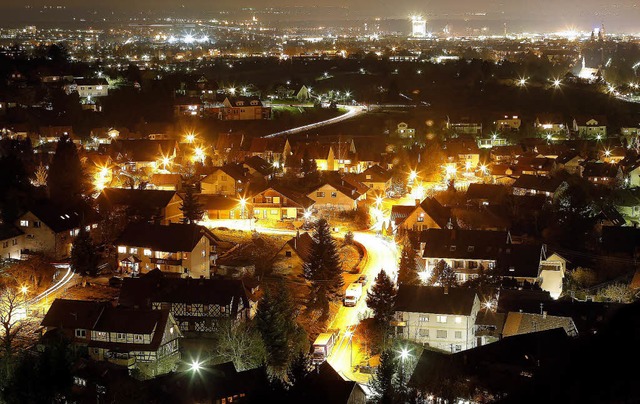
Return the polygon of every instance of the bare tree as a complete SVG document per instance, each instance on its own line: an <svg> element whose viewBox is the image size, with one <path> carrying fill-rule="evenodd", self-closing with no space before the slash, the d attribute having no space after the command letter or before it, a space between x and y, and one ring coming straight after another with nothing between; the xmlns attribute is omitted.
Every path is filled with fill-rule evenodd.
<svg viewBox="0 0 640 404"><path fill-rule="evenodd" d="M11 280L3 283L0 287L0 352L2 356L2 368L0 372L6 377L11 373L12 360L17 347L18 340L26 333L26 329L28 322L21 313L24 309L24 295L18 286L17 282Z"/></svg>
<svg viewBox="0 0 640 404"><path fill-rule="evenodd" d="M626 285L621 283L614 283L602 289L598 292L598 297L603 300L611 301L621 303L631 303L633 300L633 293L630 288Z"/></svg>
<svg viewBox="0 0 640 404"><path fill-rule="evenodd" d="M250 323L244 322L233 322L229 320L225 320L220 323L218 329L218 339L214 350L211 354L213 360L217 362L227 362L232 361L238 371L259 367L265 361L265 348L259 333L254 329Z"/></svg>

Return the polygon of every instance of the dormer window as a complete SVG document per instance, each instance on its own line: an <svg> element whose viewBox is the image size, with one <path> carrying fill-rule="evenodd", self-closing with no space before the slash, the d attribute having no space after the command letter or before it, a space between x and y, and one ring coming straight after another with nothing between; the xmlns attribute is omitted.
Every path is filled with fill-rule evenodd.
<svg viewBox="0 0 640 404"><path fill-rule="evenodd" d="M450 251L452 252L456 251L456 247L455 245L451 245L450 247Z"/></svg>

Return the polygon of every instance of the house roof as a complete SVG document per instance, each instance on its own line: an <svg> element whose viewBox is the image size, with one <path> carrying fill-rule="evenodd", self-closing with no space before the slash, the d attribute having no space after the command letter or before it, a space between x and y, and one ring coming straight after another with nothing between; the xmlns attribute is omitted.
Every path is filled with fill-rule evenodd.
<svg viewBox="0 0 640 404"><path fill-rule="evenodd" d="M92 330L95 326L103 311L108 307L112 307L110 303L106 302L87 301L60 299L55 299L41 322L41 326L49 328L61 328L74 329L78 328Z"/></svg>
<svg viewBox="0 0 640 404"><path fill-rule="evenodd" d="M77 85L80 86L95 86L99 85L108 86L108 82L106 79L102 78L93 78L91 79L78 79L74 80Z"/></svg>
<svg viewBox="0 0 640 404"><path fill-rule="evenodd" d="M466 195L467 200L486 200L496 202L501 198L506 195L507 191L505 186L501 185L493 184L480 184L472 183L467 190Z"/></svg>
<svg viewBox="0 0 640 404"><path fill-rule="evenodd" d="M577 126L587 126L587 122L591 120L593 120L597 121L597 126L606 126L607 124L607 117L602 115L579 115L574 117L575 123L576 121Z"/></svg>
<svg viewBox="0 0 640 404"><path fill-rule="evenodd" d="M244 160L243 164L253 169L262 175L266 176L273 173L273 166L269 162L262 158L258 156L251 156Z"/></svg>
<svg viewBox="0 0 640 404"><path fill-rule="evenodd" d="M240 150L243 146L245 139L245 135L242 133L219 133L217 139L215 149L216 151L229 150Z"/></svg>
<svg viewBox="0 0 640 404"><path fill-rule="evenodd" d="M240 207L240 199L231 197L217 195L205 194L197 194L197 198L198 202L202 205L203 209L208 211L219 210L231 210Z"/></svg>
<svg viewBox="0 0 640 404"><path fill-rule="evenodd" d="M556 192L560 186L564 182L558 178L552 178L540 176L531 175L527 174L523 174L513 183L513 188L520 188L528 190L533 190L545 192Z"/></svg>
<svg viewBox="0 0 640 404"><path fill-rule="evenodd" d="M434 198L428 197L423 200L420 204L422 208L426 213L430 217L442 228L446 227L447 224L451 218L452 214L450 208L444 206Z"/></svg>
<svg viewBox="0 0 640 404"><path fill-rule="evenodd" d="M369 189L369 187L365 185L365 184L358 180L354 174L347 174L342 177L342 180L348 183L357 190L357 192L361 194L365 194Z"/></svg>
<svg viewBox="0 0 640 404"><path fill-rule="evenodd" d="M170 190L145 190L117 188L105 188L97 199L99 206L107 208L117 206L125 206L141 212L146 212L164 208L168 205L172 198L176 195L176 191Z"/></svg>
<svg viewBox="0 0 640 404"><path fill-rule="evenodd" d="M214 235L204 227L194 224L171 223L167 225L147 223L130 223L124 230L116 242L117 245L140 247L149 248L155 251L170 252L191 252L202 238L206 237L213 241L216 239Z"/></svg>
<svg viewBox="0 0 640 404"><path fill-rule="evenodd" d="M72 229L78 228L82 224L89 224L97 222L98 218L98 214L93 209L86 205L82 205L75 208L71 208L61 207L49 201L40 201L31 207L30 212L43 222L44 224L56 233L58 233Z"/></svg>
<svg viewBox="0 0 640 404"><path fill-rule="evenodd" d="M363 390L356 382L344 379L332 366L327 360L319 366L317 370L309 373L305 380L305 392L308 397L307 402L314 403L346 403L357 402L352 396L354 389L360 389L362 398L366 397Z"/></svg>
<svg viewBox="0 0 640 404"><path fill-rule="evenodd" d="M240 164L231 163L218 168L211 173L214 174L218 169L231 177L236 181L245 182L248 180L247 173L247 169Z"/></svg>
<svg viewBox="0 0 640 404"><path fill-rule="evenodd" d="M353 200L357 200L362 194L357 191L357 188L347 181L330 179L331 180L326 181L319 186L315 188L309 193L306 195L311 195L319 189L327 185L333 188Z"/></svg>
<svg viewBox="0 0 640 404"><path fill-rule="evenodd" d="M386 170L378 165L373 165L361 173L356 175L357 180L363 183L377 182L381 182L385 183L391 179L391 173ZM370 176L370 178L367 177Z"/></svg>
<svg viewBox="0 0 640 404"><path fill-rule="evenodd" d="M306 209L314 205L315 201L307 197L306 195L278 185L273 185L255 194L254 197L265 192L270 189L274 191L279 193L296 204L305 209Z"/></svg>
<svg viewBox="0 0 640 404"><path fill-rule="evenodd" d="M584 169L582 174L584 178L595 177L600 177L615 178L619 171L619 165L602 162L595 162L591 161L584 164Z"/></svg>
<svg viewBox="0 0 640 404"><path fill-rule="evenodd" d="M430 258L474 259L486 259L497 260L501 252L505 248L507 241L507 232L501 231L475 230L433 229L428 229L421 232L420 237L420 241L425 243L423 258Z"/></svg>
<svg viewBox="0 0 640 404"><path fill-rule="evenodd" d="M474 302L477 296L475 290L464 288L451 288L428 286L400 285L397 292L395 310L402 312L427 313L450 315L461 315L468 316L472 314Z"/></svg>
<svg viewBox="0 0 640 404"><path fill-rule="evenodd" d="M311 253L314 241L310 234L306 232L297 235L287 241L286 244L292 247L303 261L307 262Z"/></svg>
<svg viewBox="0 0 640 404"><path fill-rule="evenodd" d="M120 293L118 304L127 307L150 307L153 302L167 303L210 304L225 306L230 306L232 315L237 313L241 301L244 308L250 307L249 295L242 280L233 279L200 279L168 277L160 271L156 269L138 278L125 278Z"/></svg>
<svg viewBox="0 0 640 404"><path fill-rule="evenodd" d="M170 174L156 173L151 176L150 183L159 186L165 186L169 185L171 186L175 185L177 186L181 184L182 178L180 174Z"/></svg>
<svg viewBox="0 0 640 404"><path fill-rule="evenodd" d="M508 312L503 329L503 337L510 337L515 335L526 334L541 331L549 330L557 328L563 328L569 337L577 335L577 331L574 323L571 317L552 316L545 314L526 313L518 312Z"/></svg>
<svg viewBox="0 0 640 404"><path fill-rule="evenodd" d="M404 222L405 219L416 209L416 205L393 205L391 211L390 219L395 225L399 225Z"/></svg>
<svg viewBox="0 0 640 404"><path fill-rule="evenodd" d="M561 164L566 164L572 160L577 157L581 159L580 154L578 151L572 149L561 153L556 159L556 163Z"/></svg>
<svg viewBox="0 0 640 404"><path fill-rule="evenodd" d="M539 273L539 269L542 250L542 244L513 244L507 245L500 249L496 264L496 270L500 275L509 277L528 278L537 278Z"/></svg>
<svg viewBox="0 0 640 404"><path fill-rule="evenodd" d="M21 235L24 234L20 229L12 225L0 223L0 241L7 240Z"/></svg>

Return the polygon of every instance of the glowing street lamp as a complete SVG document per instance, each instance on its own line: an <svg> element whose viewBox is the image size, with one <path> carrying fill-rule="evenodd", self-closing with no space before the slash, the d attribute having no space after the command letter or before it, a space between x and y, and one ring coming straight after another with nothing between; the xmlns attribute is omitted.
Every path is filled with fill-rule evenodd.
<svg viewBox="0 0 640 404"><path fill-rule="evenodd" d="M406 348L402 348L402 349L399 353L400 357L403 362L407 359L408 359L410 355L409 350L405 347Z"/></svg>
<svg viewBox="0 0 640 404"><path fill-rule="evenodd" d="M611 152L610 150L606 150L605 149L604 154L606 157L610 157L611 156Z"/></svg>
<svg viewBox="0 0 640 404"><path fill-rule="evenodd" d="M201 147L196 147L194 153L194 159L197 161L199 161L204 164L205 160L205 156L206 158L204 151Z"/></svg>
<svg viewBox="0 0 640 404"><path fill-rule="evenodd" d="M466 161L465 164L465 169L467 172L471 170L472 165L471 161Z"/></svg>
<svg viewBox="0 0 640 404"><path fill-rule="evenodd" d="M378 209L380 209L381 205L383 201L383 198L381 196L377 196L376 199L376 204Z"/></svg>
<svg viewBox="0 0 640 404"><path fill-rule="evenodd" d="M26 294L28 290L28 287L25 285L24 284L21 288L21 292L23 295L27 295Z"/></svg>
<svg viewBox="0 0 640 404"><path fill-rule="evenodd" d="M417 172L414 170L412 170L409 175L409 181L412 182L416 180L417 178Z"/></svg>
<svg viewBox="0 0 640 404"><path fill-rule="evenodd" d="M195 373L199 373L199 372L202 368L202 363L196 360L192 361L189 367L190 370Z"/></svg>
<svg viewBox="0 0 640 404"><path fill-rule="evenodd" d="M306 220L310 219L311 215L311 211L309 210L305 210L303 213L303 218Z"/></svg>
<svg viewBox="0 0 640 404"><path fill-rule="evenodd" d="M241 218L244 219L245 217L245 211L247 200L246 198L240 198L239 202L241 209Z"/></svg>
<svg viewBox="0 0 640 404"><path fill-rule="evenodd" d="M527 81L526 78L521 78L518 80L518 84L521 88L522 87L526 86Z"/></svg>
<svg viewBox="0 0 640 404"><path fill-rule="evenodd" d="M190 133L185 136L185 141L186 139L187 143L193 143L195 140L195 134L191 133Z"/></svg>
<svg viewBox="0 0 640 404"><path fill-rule="evenodd" d="M453 177L456 175L457 171L457 169L455 165L454 164L450 164L445 166L445 172L448 177Z"/></svg>
<svg viewBox="0 0 640 404"><path fill-rule="evenodd" d="M235 87L231 87L230 89L229 87L229 91L231 95L235 95L236 91L236 88Z"/></svg>

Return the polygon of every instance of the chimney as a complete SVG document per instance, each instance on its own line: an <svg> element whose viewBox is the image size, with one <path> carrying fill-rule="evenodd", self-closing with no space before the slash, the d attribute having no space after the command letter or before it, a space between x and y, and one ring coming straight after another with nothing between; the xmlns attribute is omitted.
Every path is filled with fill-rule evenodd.
<svg viewBox="0 0 640 404"><path fill-rule="evenodd" d="M294 241L294 249L297 250L297 242L299 238L300 234L299 229L296 231L296 235Z"/></svg>

